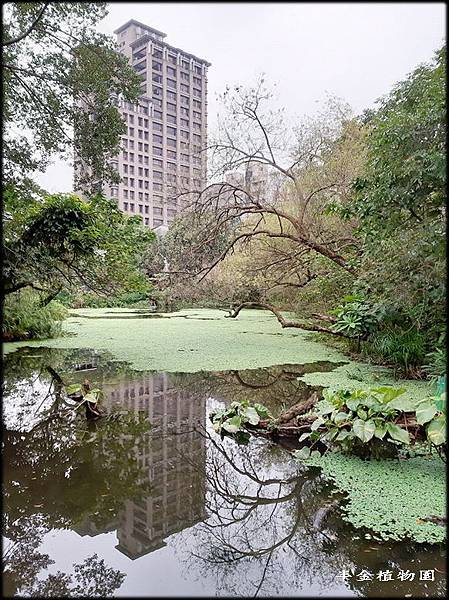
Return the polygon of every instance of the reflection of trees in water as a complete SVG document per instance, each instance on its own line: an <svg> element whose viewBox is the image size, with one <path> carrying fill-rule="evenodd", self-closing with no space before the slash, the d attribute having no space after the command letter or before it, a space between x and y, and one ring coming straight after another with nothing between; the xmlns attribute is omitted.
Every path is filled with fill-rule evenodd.
<svg viewBox="0 0 449 600"><path fill-rule="evenodd" d="M189 547L188 568L199 568L204 577L214 571L217 581L217 593L225 595L248 595L281 593L314 585L322 588L335 582L334 578L338 570L340 557L336 554L327 556L325 564L320 562L324 544L334 544L330 533L314 528L316 512L329 502L329 495L316 470L298 476L297 469L286 461L273 464L272 449L264 442L253 440L247 447L237 446L230 440L219 441L213 434L207 433L208 449L205 470L209 488L206 498L206 508L209 518L189 533L195 541ZM189 545L182 535L172 542L179 548ZM267 466L261 470L262 462Z"/></svg>
<svg viewBox="0 0 449 600"><path fill-rule="evenodd" d="M21 596L28 597L108 597L123 584L125 574L109 567L95 554L81 563L73 565L73 573L64 573L60 571L49 575L44 579L38 579L39 572L55 563L48 555L39 551L43 537L48 530L47 526L42 523L41 515L33 515L29 517L21 517L14 524L14 532L8 531L9 535L13 535L15 539L8 539L3 549L3 597Z"/></svg>
<svg viewBox="0 0 449 600"><path fill-rule="evenodd" d="M206 462L206 475L208 486L206 501L207 520L188 532L188 537L182 534L172 542L189 569L199 571L203 577L216 576L217 595L263 595L290 594L300 590L320 594L325 590L345 590L336 578L343 568L358 573L365 569L377 574L379 570L392 569L397 573L400 569L416 571L443 566L443 552L433 548L428 555L416 545L397 543L376 545L364 539L364 532L356 531L341 519L341 515L335 507L335 495L331 486L321 477L319 469L308 469L301 471L292 462L275 456L280 451L261 440L252 440L249 446L239 446L227 439L221 441L213 434L207 433L208 451ZM411 594L424 596L443 595L445 583L442 579L426 588L426 582L413 581L370 582L358 581L354 576L348 583L347 593L359 595L382 596Z"/></svg>

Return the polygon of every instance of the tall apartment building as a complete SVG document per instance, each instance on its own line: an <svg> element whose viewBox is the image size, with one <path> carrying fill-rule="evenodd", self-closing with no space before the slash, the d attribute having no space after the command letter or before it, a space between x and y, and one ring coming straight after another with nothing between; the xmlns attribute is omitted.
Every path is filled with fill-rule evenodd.
<svg viewBox="0 0 449 600"><path fill-rule="evenodd" d="M187 192L200 189L206 184L207 111L207 69L210 63L164 41L166 34L134 20L130 20L115 31L119 51L127 56L133 68L141 77L141 96L135 105L118 98L117 105L126 123L127 131L122 138L121 151L112 164L123 179L120 184L105 187L104 194L117 200L119 208L127 214L141 216L144 224L153 228L169 225L183 205Z"/></svg>

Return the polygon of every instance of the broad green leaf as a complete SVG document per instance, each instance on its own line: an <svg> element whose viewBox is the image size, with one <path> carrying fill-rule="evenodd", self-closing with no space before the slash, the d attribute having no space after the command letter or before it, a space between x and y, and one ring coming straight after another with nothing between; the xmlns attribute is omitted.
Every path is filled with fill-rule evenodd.
<svg viewBox="0 0 449 600"><path fill-rule="evenodd" d="M84 396L84 401L86 401L93 404L97 403L97 394L96 394L91 391Z"/></svg>
<svg viewBox="0 0 449 600"><path fill-rule="evenodd" d="M334 420L335 424L341 424L347 421L349 417L348 413L342 412L338 412L340 413L337 413L333 420Z"/></svg>
<svg viewBox="0 0 449 600"><path fill-rule="evenodd" d="M312 423L311 430L311 431L315 431L316 430L322 425L325 423L324 419L323 419L319 417Z"/></svg>
<svg viewBox="0 0 449 600"><path fill-rule="evenodd" d="M75 394L76 393L81 392L81 385L77 384L73 384L66 387L66 393L69 395Z"/></svg>
<svg viewBox="0 0 449 600"><path fill-rule="evenodd" d="M335 439L335 441L342 441L348 437L349 436L351 436L351 432L347 430L341 430L338 434Z"/></svg>
<svg viewBox="0 0 449 600"><path fill-rule="evenodd" d="M410 437L408 432L397 425L392 423L386 423L386 429L392 439L399 441L405 444L410 444Z"/></svg>
<svg viewBox="0 0 449 600"><path fill-rule="evenodd" d="M366 420L368 416L367 411L364 410L360 408L357 410L357 414L360 419L365 420Z"/></svg>
<svg viewBox="0 0 449 600"><path fill-rule="evenodd" d="M387 404L388 409L393 409L406 412L410 412L414 411L416 406L412 400L406 397L399 397L394 399Z"/></svg>
<svg viewBox="0 0 449 600"><path fill-rule="evenodd" d="M438 445L445 443L446 439L446 419L445 415L440 415L432 420L427 427L427 437L433 444Z"/></svg>
<svg viewBox="0 0 449 600"><path fill-rule="evenodd" d="M395 388L385 386L377 388L374 388L370 391L380 394L382 397L382 402L386 404L390 402L405 392L407 390L404 388Z"/></svg>
<svg viewBox="0 0 449 600"><path fill-rule="evenodd" d="M383 439L386 433L386 425L384 424L376 424L375 429L374 436L379 439Z"/></svg>
<svg viewBox="0 0 449 600"><path fill-rule="evenodd" d="M422 425L430 421L435 415L438 411L437 407L429 401L425 401L419 403L416 409L416 419L418 424Z"/></svg>
<svg viewBox="0 0 449 600"><path fill-rule="evenodd" d="M254 407L246 407L242 415L242 418L246 421L253 425L257 425L259 423L260 419L259 415L257 411Z"/></svg>
<svg viewBox="0 0 449 600"><path fill-rule="evenodd" d="M335 406L328 401L326 400L322 400L317 403L316 407L319 414L324 415L332 413L335 408Z"/></svg>
<svg viewBox="0 0 449 600"><path fill-rule="evenodd" d="M355 411L356 411L361 402L361 400L356 398L357 399L350 399L346 401L346 405L350 410Z"/></svg>
<svg viewBox="0 0 449 600"><path fill-rule="evenodd" d="M353 431L356 436L363 442L367 442L373 437L376 427L374 422L370 420L366 421L360 419L356 419L353 424Z"/></svg>
<svg viewBox="0 0 449 600"><path fill-rule="evenodd" d="M442 411L445 410L446 406L446 393L444 392L440 394L439 398L436 399L435 406L436 406L438 411Z"/></svg>
<svg viewBox="0 0 449 600"><path fill-rule="evenodd" d="M240 416L237 415L223 422L222 427L225 430L230 433L234 433L238 431L239 430L241 426L242 420Z"/></svg>
<svg viewBox="0 0 449 600"><path fill-rule="evenodd" d="M271 413L270 412L266 407L259 403L255 403L254 406L261 419L267 419L272 417Z"/></svg>

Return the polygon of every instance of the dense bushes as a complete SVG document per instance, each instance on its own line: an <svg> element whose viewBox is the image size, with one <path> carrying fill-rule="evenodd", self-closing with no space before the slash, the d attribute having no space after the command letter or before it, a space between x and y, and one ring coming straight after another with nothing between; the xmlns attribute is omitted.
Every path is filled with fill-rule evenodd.
<svg viewBox="0 0 449 600"><path fill-rule="evenodd" d="M24 289L7 296L4 302L4 307L2 333L3 341L11 341L27 339L44 339L60 335L62 322L66 317L68 313L64 306L58 302L53 300L45 306L41 306L41 297L37 292L28 289Z"/></svg>

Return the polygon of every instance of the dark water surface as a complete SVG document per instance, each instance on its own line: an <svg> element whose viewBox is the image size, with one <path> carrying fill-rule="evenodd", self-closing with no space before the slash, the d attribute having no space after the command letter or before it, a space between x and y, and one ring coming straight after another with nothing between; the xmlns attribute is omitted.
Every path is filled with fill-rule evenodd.
<svg viewBox="0 0 449 600"><path fill-rule="evenodd" d="M3 414L4 504L4 595L15 596L67 597L71 595L104 596L305 596L443 597L445 590L445 564L443 548L409 543L380 543L372 540L368 531L356 530L341 519L340 505L345 501L321 476L319 469L301 467L292 460L288 450L261 438L252 438L249 446L239 446L229 439L222 440L212 431L207 416L211 410L245 398L265 404L275 414L309 396L313 389L297 378L307 371L330 370L338 364L287 365L256 370L185 374L138 372L102 353L86 350L24 348L5 357ZM67 385L87 379L102 390L104 418L92 423L63 405L51 373L57 373ZM433 570L435 581L420 581L420 571ZM396 579L400 569L414 573L413 581ZM378 581L379 571L391 571L392 580ZM343 568L351 575L346 580L341 577Z"/></svg>

